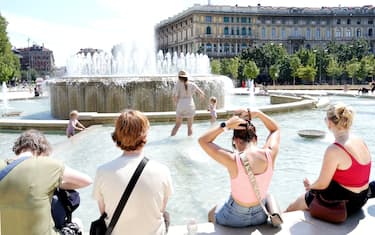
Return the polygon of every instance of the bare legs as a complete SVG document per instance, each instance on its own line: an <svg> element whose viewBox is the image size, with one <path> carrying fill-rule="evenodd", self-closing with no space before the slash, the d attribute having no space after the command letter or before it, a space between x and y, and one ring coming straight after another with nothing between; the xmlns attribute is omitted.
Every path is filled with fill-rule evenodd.
<svg viewBox="0 0 375 235"><path fill-rule="evenodd" d="M286 210L286 212L288 212L300 210L307 210L308 208L308 207L305 200L305 194L304 194L299 197L294 202L290 204Z"/></svg>
<svg viewBox="0 0 375 235"><path fill-rule="evenodd" d="M175 125L172 130L171 135L171 136L175 136L182 123L183 118L181 117L176 117L176 121Z"/></svg>
<svg viewBox="0 0 375 235"><path fill-rule="evenodd" d="M193 118L188 118L187 121L188 132L188 136L191 136L193 132L192 130Z"/></svg>
<svg viewBox="0 0 375 235"><path fill-rule="evenodd" d="M176 121L175 125L172 130L171 132L171 136L175 136L180 127L182 123L183 119L182 117L176 117ZM192 129L193 121L194 118L187 118L188 135L189 136L191 136L193 133Z"/></svg>

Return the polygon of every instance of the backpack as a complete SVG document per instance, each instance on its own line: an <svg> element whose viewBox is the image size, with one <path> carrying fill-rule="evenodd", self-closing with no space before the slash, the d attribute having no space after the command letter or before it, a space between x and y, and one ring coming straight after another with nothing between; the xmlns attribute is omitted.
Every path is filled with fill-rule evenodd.
<svg viewBox="0 0 375 235"><path fill-rule="evenodd" d="M51 204L51 211L53 219L55 223L55 227L58 229L62 229L65 224L73 222L72 221L72 214L75 209L77 209L80 203L80 196L78 191L74 190L66 190L57 188L54 193Z"/></svg>

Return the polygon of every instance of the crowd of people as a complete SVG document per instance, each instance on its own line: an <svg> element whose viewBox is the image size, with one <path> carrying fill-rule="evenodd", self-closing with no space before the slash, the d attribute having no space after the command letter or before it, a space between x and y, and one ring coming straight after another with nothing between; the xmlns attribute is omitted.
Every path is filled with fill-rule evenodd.
<svg viewBox="0 0 375 235"><path fill-rule="evenodd" d="M93 181L90 176L66 166L62 161L49 157L53 149L43 134L36 130L28 130L21 134L14 143L13 149L15 157L0 161L0 174L7 166L21 158L27 158L11 171L0 181L0 192L1 234L59 234L54 226L51 216L51 198L55 189L79 189L93 184L93 198L97 201L99 213L105 216L106 226L110 224L124 190L129 183L136 168L145 157L144 151L150 127L149 119L141 112L136 110L125 110L116 118L112 139L114 143L121 151L121 155L98 167ZM260 204L266 200L280 146L280 127L276 120L259 110L253 109L240 109L235 111L233 116L216 125L216 97L210 97L209 111L211 115L211 128L201 135L197 140L206 154L225 168L230 180L230 195L223 205L212 208L207 214L210 222L232 227L247 227L265 223L268 217ZM306 178L303 183L306 193L290 204L285 211L307 210L315 196L314 191L320 191L325 199L347 200L347 211L349 215L361 209L371 195L370 182L371 155L364 140L351 134L351 129L355 111L350 107L343 104L335 104L328 108L325 118L327 127L334 135L335 141L326 148L319 178L312 183ZM111 234L166 234L169 226L169 215L166 209L169 199L173 193L172 179L168 167L147 156L150 160L142 172L126 205L125 212L121 214ZM171 133L174 137L181 125L183 118L187 118L189 137L193 134L192 127L195 109L193 94L197 92L203 99L205 95L199 87L188 80L187 72L181 71L178 75L178 80L173 97L176 103L176 122ZM68 137L74 135L74 129L84 130L84 126L78 122L78 111L72 111L67 131ZM257 119L269 131L264 144L258 146L258 133L252 119ZM259 187L261 203L258 198L242 162L245 157L255 176L255 180ZM227 131L233 133L231 140L232 150L228 150L216 142L217 137Z"/></svg>

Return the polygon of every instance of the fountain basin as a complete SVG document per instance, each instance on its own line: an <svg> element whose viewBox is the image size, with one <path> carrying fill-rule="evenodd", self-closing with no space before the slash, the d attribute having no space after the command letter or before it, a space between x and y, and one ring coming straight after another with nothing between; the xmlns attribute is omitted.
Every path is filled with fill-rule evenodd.
<svg viewBox="0 0 375 235"><path fill-rule="evenodd" d="M136 109L145 112L162 112L175 111L175 105L173 101L173 91L178 78L174 75L154 75L150 76L101 76L79 77L69 77L57 78L49 80L51 113L54 118L63 119L67 119L71 110L77 110L81 112L117 113L124 109ZM206 97L204 100L194 97L197 110L206 110L208 105L209 96L215 96L217 99L217 109L224 108L225 89L230 79L227 77L219 75L196 75L188 78L196 84L204 91Z"/></svg>

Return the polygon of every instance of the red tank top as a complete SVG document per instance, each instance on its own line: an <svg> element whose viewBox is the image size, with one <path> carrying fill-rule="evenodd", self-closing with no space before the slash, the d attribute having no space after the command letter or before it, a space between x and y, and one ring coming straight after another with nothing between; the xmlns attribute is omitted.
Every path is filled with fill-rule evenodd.
<svg viewBox="0 0 375 235"><path fill-rule="evenodd" d="M336 169L335 174L334 172L333 180L342 185L349 187L361 187L368 183L369 182L369 178L371 166L371 161L367 164L363 165L358 162L352 155L350 152L345 149L345 147L340 144L336 142L334 144L339 147L347 153L351 159L352 163L350 167L349 168L344 170Z"/></svg>

